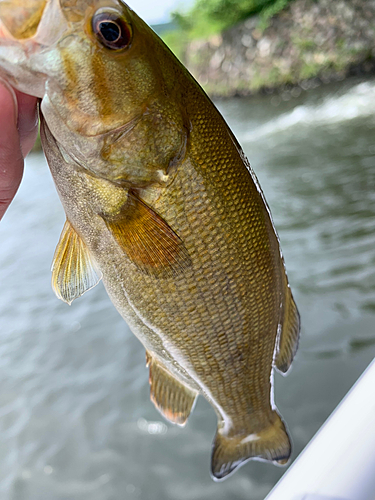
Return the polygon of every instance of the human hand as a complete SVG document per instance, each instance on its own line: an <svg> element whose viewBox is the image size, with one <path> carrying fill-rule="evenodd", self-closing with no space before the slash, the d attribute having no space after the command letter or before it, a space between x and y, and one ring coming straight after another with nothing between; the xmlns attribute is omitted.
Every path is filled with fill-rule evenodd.
<svg viewBox="0 0 375 500"><path fill-rule="evenodd" d="M38 118L36 105L37 99L33 97L14 90L7 84L0 80L0 221L15 195L22 178L24 165L24 159L31 149L37 136L37 118Z"/></svg>

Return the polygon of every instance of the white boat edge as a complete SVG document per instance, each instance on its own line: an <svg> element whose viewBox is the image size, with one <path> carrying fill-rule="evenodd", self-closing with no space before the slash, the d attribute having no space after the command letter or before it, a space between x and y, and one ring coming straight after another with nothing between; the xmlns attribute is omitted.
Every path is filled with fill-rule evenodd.
<svg viewBox="0 0 375 500"><path fill-rule="evenodd" d="M375 500L375 358L337 407L268 495L264 500Z"/></svg>

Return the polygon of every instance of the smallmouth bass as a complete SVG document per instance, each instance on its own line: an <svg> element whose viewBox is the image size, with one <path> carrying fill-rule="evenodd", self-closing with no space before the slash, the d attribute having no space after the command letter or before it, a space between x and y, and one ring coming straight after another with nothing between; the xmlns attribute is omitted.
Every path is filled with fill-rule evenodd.
<svg viewBox="0 0 375 500"><path fill-rule="evenodd" d="M298 312L288 282L277 235L259 184L241 148L218 111L192 77L158 37L126 4L119 0L31 0L25 6L21 0L0 0L0 72L17 89L40 98L41 137L45 154L67 217L53 260L52 284L57 296L69 304L102 280L112 301L146 349L152 402L169 421L184 426L199 394L205 397L218 414L218 426L212 450L211 473L215 480L223 479L252 457L285 464L292 452L287 430L273 402L273 368L286 374L296 353L300 327Z"/></svg>

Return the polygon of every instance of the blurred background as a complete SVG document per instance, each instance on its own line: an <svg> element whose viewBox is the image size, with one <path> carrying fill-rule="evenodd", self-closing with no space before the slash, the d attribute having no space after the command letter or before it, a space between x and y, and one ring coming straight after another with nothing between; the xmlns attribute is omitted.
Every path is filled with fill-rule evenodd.
<svg viewBox="0 0 375 500"><path fill-rule="evenodd" d="M301 344L291 372L285 377L275 374L276 403L288 426L294 443L293 460L297 456L374 357L375 351L375 81L371 72L372 48L364 49L364 39L371 38L365 21L359 24L360 12L372 15L370 2L362 1L358 11L356 2L331 2L341 6L340 17L330 13L331 35L336 36L354 7L358 38L357 48L348 64L316 66L315 74L291 72L288 81L268 81L255 88L252 82L237 87L231 70L244 64L239 54L253 51L268 57L263 40L269 38L269 54L273 52L273 34L285 22L288 27L302 7L317 8L326 13L328 2L276 1L240 15L228 26L216 21L215 32L192 34L190 20L202 2L179 5L158 2L159 12L140 2L130 5L170 41L172 50L179 51L199 77L200 58L194 60L192 49L203 51L213 75L206 74L201 82L207 88L245 150L264 190L279 234L291 285L302 317ZM286 469L252 460L222 484L213 483L209 475L211 444L216 428L216 415L201 397L185 429L167 424L150 401L144 350L106 297L102 283L69 306L57 300L50 287L50 264L65 218L41 151L28 156L24 180L15 200L0 225L0 307L1 329L0 356L0 498L6 500L227 500L262 500ZM332 37L320 45L303 44L299 53L315 61L317 50L328 55ZM309 16L311 40L319 40L319 26L327 27L317 13ZM184 30L185 44L177 48L172 44L179 30ZM214 71L230 76L217 87ZM337 44L345 52L348 47L345 40ZM243 49L239 50L236 32L240 34ZM296 58L290 68L300 67ZM171 18L170 8L178 9Z"/></svg>

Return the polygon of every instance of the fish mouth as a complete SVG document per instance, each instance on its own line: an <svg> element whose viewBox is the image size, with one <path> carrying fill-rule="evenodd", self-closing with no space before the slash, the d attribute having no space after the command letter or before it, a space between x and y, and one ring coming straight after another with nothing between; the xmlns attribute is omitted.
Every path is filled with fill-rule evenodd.
<svg viewBox="0 0 375 500"><path fill-rule="evenodd" d="M0 18L3 26L0 29L0 37L7 37L11 36L15 39L20 40L27 39L33 37L36 33L44 12L45 8L47 4L47 0L18 0L0 0Z"/></svg>
<svg viewBox="0 0 375 500"><path fill-rule="evenodd" d="M50 68L45 68L42 62L45 58L46 52L52 50L66 28L66 20L62 13L59 0L10 0L0 0L0 75L16 88L22 92L41 98L45 95L45 86Z"/></svg>

